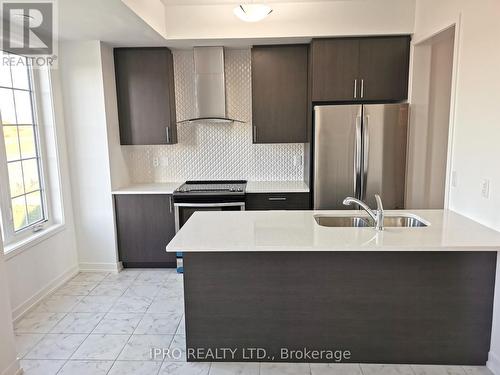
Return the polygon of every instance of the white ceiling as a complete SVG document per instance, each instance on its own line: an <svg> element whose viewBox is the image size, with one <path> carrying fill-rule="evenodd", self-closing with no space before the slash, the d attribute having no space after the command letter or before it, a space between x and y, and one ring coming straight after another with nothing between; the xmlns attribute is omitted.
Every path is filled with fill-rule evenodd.
<svg viewBox="0 0 500 375"><path fill-rule="evenodd" d="M59 0L60 40L100 40L115 46L168 46L176 48L186 48L197 45L220 45L232 47L240 47L259 44L294 43L308 42L312 37L358 35L397 34L408 34L413 32L415 0L254 0L271 3L274 10L269 17L258 23L246 23L236 18L231 10L240 0Z"/></svg>
<svg viewBox="0 0 500 375"><path fill-rule="evenodd" d="M72 40L100 40L116 46L158 46L165 45L165 39L120 0L58 0L59 22L59 39L63 41Z"/></svg>

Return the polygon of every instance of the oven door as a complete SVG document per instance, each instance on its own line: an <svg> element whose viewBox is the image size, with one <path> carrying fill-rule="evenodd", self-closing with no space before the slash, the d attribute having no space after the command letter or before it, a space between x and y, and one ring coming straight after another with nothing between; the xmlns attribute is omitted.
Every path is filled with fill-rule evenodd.
<svg viewBox="0 0 500 375"><path fill-rule="evenodd" d="M222 203L174 203L175 211L175 227L176 233L191 216L194 212L199 211L241 211L245 210L245 202L226 202Z"/></svg>

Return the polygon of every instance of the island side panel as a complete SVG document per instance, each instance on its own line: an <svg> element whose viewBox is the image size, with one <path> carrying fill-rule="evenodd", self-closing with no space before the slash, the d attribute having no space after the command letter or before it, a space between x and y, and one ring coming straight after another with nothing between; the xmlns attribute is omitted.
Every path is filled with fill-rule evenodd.
<svg viewBox="0 0 500 375"><path fill-rule="evenodd" d="M205 356L193 357L189 349L236 349L235 357L218 358L214 360L239 361L252 360L243 357L243 348L265 348L267 355L261 361L314 362L334 362L330 359L280 358L281 349L298 350L350 350L351 362L484 365L487 359L490 342L496 262L496 252L257 252L245 253L210 252L184 253L185 312L188 355L188 361L213 360Z"/></svg>

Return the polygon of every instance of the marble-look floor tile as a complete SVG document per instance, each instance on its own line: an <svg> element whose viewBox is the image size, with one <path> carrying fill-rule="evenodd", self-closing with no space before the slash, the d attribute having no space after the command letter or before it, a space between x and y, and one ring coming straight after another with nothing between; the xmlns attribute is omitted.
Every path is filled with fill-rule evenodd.
<svg viewBox="0 0 500 375"><path fill-rule="evenodd" d="M86 296L97 286L98 282L74 282L70 281L64 285L55 292L55 295L77 295Z"/></svg>
<svg viewBox="0 0 500 375"><path fill-rule="evenodd" d="M183 298L184 292L183 288L180 288L176 285L171 285L167 279L167 282L159 288L158 296L167 297L178 297Z"/></svg>
<svg viewBox="0 0 500 375"><path fill-rule="evenodd" d="M180 361L185 362L186 360L186 337L183 335L175 335L170 345L169 350L169 356L165 358L165 361Z"/></svg>
<svg viewBox="0 0 500 375"><path fill-rule="evenodd" d="M362 375L361 367L357 364L323 363L311 363L310 366L312 375Z"/></svg>
<svg viewBox="0 0 500 375"><path fill-rule="evenodd" d="M170 274L168 272L162 271L158 271L154 270L156 271L147 271L140 273L137 277L134 282L134 284L152 284L156 285L160 284L164 282L168 279Z"/></svg>
<svg viewBox="0 0 500 375"><path fill-rule="evenodd" d="M73 312L98 312L105 313L109 311L115 302L119 297L103 296L86 296L73 308Z"/></svg>
<svg viewBox="0 0 500 375"><path fill-rule="evenodd" d="M110 369L113 364L113 361L90 361L70 360L63 366L58 375L106 375Z"/></svg>
<svg viewBox="0 0 500 375"><path fill-rule="evenodd" d="M69 359L76 349L80 346L87 336L84 334L47 334L39 343L35 345L33 349L24 357L27 359Z"/></svg>
<svg viewBox="0 0 500 375"><path fill-rule="evenodd" d="M177 330L176 333L177 334L185 335L186 334L185 325L185 317L184 314L180 322Z"/></svg>
<svg viewBox="0 0 500 375"><path fill-rule="evenodd" d="M28 315L24 317L19 321L15 323L14 328L17 333L48 333L67 313L41 313L35 312Z"/></svg>
<svg viewBox="0 0 500 375"><path fill-rule="evenodd" d="M111 369L107 375L154 375L158 374L161 366L161 362L149 361L116 361Z"/></svg>
<svg viewBox="0 0 500 375"><path fill-rule="evenodd" d="M34 312L70 312L83 297L82 296L60 295L52 295L46 298L37 305L33 311Z"/></svg>
<svg viewBox="0 0 500 375"><path fill-rule="evenodd" d="M19 358L23 358L36 344L38 344L44 336L44 334L23 334L15 333L15 340L17 353Z"/></svg>
<svg viewBox="0 0 500 375"><path fill-rule="evenodd" d="M184 299L181 297L156 297L152 303L149 307L147 311L149 313L163 313L170 312L183 313L184 309Z"/></svg>
<svg viewBox="0 0 500 375"><path fill-rule="evenodd" d="M360 364L361 368L364 375L414 375L411 366L407 365L379 364Z"/></svg>
<svg viewBox="0 0 500 375"><path fill-rule="evenodd" d="M162 375L208 375L210 368L210 363L192 362L164 362L160 370L159 374Z"/></svg>
<svg viewBox="0 0 500 375"><path fill-rule="evenodd" d="M430 365L411 365L415 375L465 375L464 369L460 366L452 366Z"/></svg>
<svg viewBox="0 0 500 375"><path fill-rule="evenodd" d="M144 314L142 313L107 313L105 317L101 320L93 332L93 333L106 334L132 334L138 325L142 318Z"/></svg>
<svg viewBox="0 0 500 375"><path fill-rule="evenodd" d="M259 375L259 363L248 363L226 362L215 362L211 364L209 375Z"/></svg>
<svg viewBox="0 0 500 375"><path fill-rule="evenodd" d="M122 285L131 285L140 273L141 272L134 272L122 271L122 272L115 274L109 274L102 282L102 283L106 283L110 282Z"/></svg>
<svg viewBox="0 0 500 375"><path fill-rule="evenodd" d="M493 375L493 374L487 367L483 366L463 366L463 369L467 375Z"/></svg>
<svg viewBox="0 0 500 375"><path fill-rule="evenodd" d="M132 296L147 297L154 298L158 293L160 289L160 286L156 285L146 284L132 284L126 291L123 296Z"/></svg>
<svg viewBox="0 0 500 375"><path fill-rule="evenodd" d="M136 329L135 334L175 334L179 326L182 315L178 313L151 313L153 314L147 313L143 317Z"/></svg>
<svg viewBox="0 0 500 375"><path fill-rule="evenodd" d="M91 333L104 316L104 313L68 313L51 331L51 333L78 333L82 334L87 333L87 334Z"/></svg>
<svg viewBox="0 0 500 375"><path fill-rule="evenodd" d="M23 370L22 375L55 375L61 369L65 362L65 360L21 360L20 363L21 367Z"/></svg>
<svg viewBox="0 0 500 375"><path fill-rule="evenodd" d="M110 312L127 313L145 313L151 304L152 303L152 299L148 297L130 296L123 296L118 298L114 305L111 307Z"/></svg>
<svg viewBox="0 0 500 375"><path fill-rule="evenodd" d="M168 349L172 340L174 335L132 335L118 358L120 360L147 360L162 361L164 356L152 356L152 351L155 349Z"/></svg>
<svg viewBox="0 0 500 375"><path fill-rule="evenodd" d="M106 278L109 274L106 272L81 272L75 276L71 281L74 282L99 282Z"/></svg>
<svg viewBox="0 0 500 375"><path fill-rule="evenodd" d="M101 282L90 292L89 296L107 296L118 297L123 295L128 288L129 285L116 283L112 282Z"/></svg>
<svg viewBox="0 0 500 375"><path fill-rule="evenodd" d="M71 358L77 360L115 360L123 349L130 336L126 335L95 334L94 334L90 334L74 354Z"/></svg>
<svg viewBox="0 0 500 375"><path fill-rule="evenodd" d="M261 363L260 370L260 375L310 375L310 368L309 364L303 363Z"/></svg>

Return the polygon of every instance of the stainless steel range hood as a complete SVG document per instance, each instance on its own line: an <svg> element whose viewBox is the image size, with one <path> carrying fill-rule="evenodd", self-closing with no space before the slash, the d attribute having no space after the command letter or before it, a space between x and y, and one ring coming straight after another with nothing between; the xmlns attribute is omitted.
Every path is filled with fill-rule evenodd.
<svg viewBox="0 0 500 375"><path fill-rule="evenodd" d="M196 107L196 117L181 121L182 122L208 121L216 123L239 122L244 122L227 117L226 108L225 83L224 66L224 52L223 47L194 47L194 58Z"/></svg>

